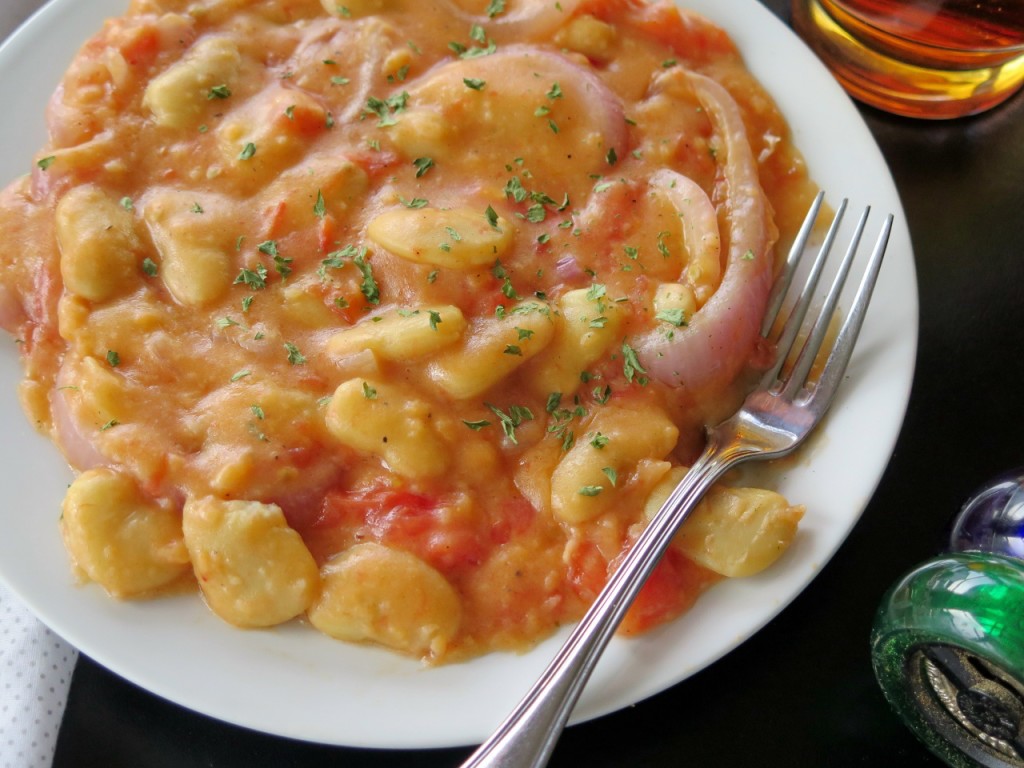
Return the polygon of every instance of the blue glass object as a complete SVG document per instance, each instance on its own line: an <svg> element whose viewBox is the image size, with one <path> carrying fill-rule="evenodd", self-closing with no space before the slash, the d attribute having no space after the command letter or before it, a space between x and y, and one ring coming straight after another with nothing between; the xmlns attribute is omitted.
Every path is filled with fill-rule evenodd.
<svg viewBox="0 0 1024 768"><path fill-rule="evenodd" d="M949 552L987 552L1024 560L1024 469L1018 469L999 476L976 492L963 507L954 522L949 537Z"/></svg>

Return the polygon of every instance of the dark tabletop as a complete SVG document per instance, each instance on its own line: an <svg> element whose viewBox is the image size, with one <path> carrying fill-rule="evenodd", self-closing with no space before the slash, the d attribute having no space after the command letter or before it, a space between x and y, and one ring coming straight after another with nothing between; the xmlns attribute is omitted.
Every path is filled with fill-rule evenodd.
<svg viewBox="0 0 1024 768"><path fill-rule="evenodd" d="M817 579L767 627L728 656L678 686L626 710L567 730L554 755L552 766L846 767L901 768L941 765L910 734L887 706L872 674L868 642L874 612L886 588L913 565L936 555L947 522L973 490L997 473L1024 464L1024 335L1024 92L984 116L948 122L915 122L863 108L862 112L889 163L905 208L914 247L920 288L920 347L908 414L890 464L859 525ZM53 768L228 768L258 766L310 766L455 768L468 753L468 748L422 752L384 752L324 747L262 735L203 717L154 697L82 657L76 667ZM1 0L0 38L39 4L39 0ZM778 15L788 18L788 0L762 0Z"/></svg>

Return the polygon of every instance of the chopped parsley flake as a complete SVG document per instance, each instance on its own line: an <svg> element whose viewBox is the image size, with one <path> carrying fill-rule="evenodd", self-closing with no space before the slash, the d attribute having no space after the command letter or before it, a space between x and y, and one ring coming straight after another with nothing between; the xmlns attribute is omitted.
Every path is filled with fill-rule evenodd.
<svg viewBox="0 0 1024 768"><path fill-rule="evenodd" d="M395 116L400 113L407 107L409 93L404 91L399 94L393 95L384 100L372 96L367 99L367 106L364 114L377 114L379 128L396 124Z"/></svg>
<svg viewBox="0 0 1024 768"><path fill-rule="evenodd" d="M116 351L112 350L108 350L106 354L106 360L108 364L112 367L117 367L121 361L119 355Z"/></svg>
<svg viewBox="0 0 1024 768"><path fill-rule="evenodd" d="M534 417L530 409L524 406L513 405L508 408L508 413L503 412L501 409L489 403L485 403L490 410L498 417L503 431L506 437L514 444L518 444L515 434L515 430L525 421L532 420Z"/></svg>
<svg viewBox="0 0 1024 768"><path fill-rule="evenodd" d="M280 256L275 254L273 258L274 260L276 270L281 276L284 279L288 278L293 271L291 265L293 259Z"/></svg>
<svg viewBox="0 0 1024 768"><path fill-rule="evenodd" d="M513 176L506 184L504 188L504 192L507 197L518 203L526 200L529 195L518 176Z"/></svg>
<svg viewBox="0 0 1024 768"><path fill-rule="evenodd" d="M222 99L226 99L231 96L231 90L225 83L211 88L207 96L207 100Z"/></svg>
<svg viewBox="0 0 1024 768"><path fill-rule="evenodd" d="M302 355L297 346L290 342L284 342L284 348L286 349L288 362L292 365L301 365L306 363L306 358Z"/></svg>
<svg viewBox="0 0 1024 768"><path fill-rule="evenodd" d="M473 25L470 29L470 38L477 44L472 46L468 46L456 41L448 42L448 48L462 59L471 59L493 54L497 48L495 43L487 39L485 30L479 25Z"/></svg>
<svg viewBox="0 0 1024 768"><path fill-rule="evenodd" d="M647 373L639 361L635 351L628 343L623 342L622 346L623 358L623 371L627 381L631 383L636 379L641 385L646 384L646 376L637 377L637 374L645 374Z"/></svg>
<svg viewBox="0 0 1024 768"><path fill-rule="evenodd" d="M603 486L595 485L581 486L578 491L579 495L591 497L599 495L603 490Z"/></svg>
<svg viewBox="0 0 1024 768"><path fill-rule="evenodd" d="M666 231L661 231L657 237L657 248L664 258L670 258L670 252L665 242L665 238L669 237L670 233Z"/></svg>
<svg viewBox="0 0 1024 768"><path fill-rule="evenodd" d="M256 153L256 147L254 143L250 142L247 142L239 155L239 160L248 160L252 158Z"/></svg>
<svg viewBox="0 0 1024 768"><path fill-rule="evenodd" d="M407 78L410 67L408 64L404 64L392 75L388 75L387 79L389 83L400 82L404 82Z"/></svg>
<svg viewBox="0 0 1024 768"><path fill-rule="evenodd" d="M379 304L380 298L379 287L373 275L371 266L366 259L366 249L362 248L353 258L353 262L360 272L362 276L361 291L369 303L373 304Z"/></svg>
<svg viewBox="0 0 1024 768"><path fill-rule="evenodd" d="M527 220L533 223L539 223L545 220L547 212L543 205L540 203L533 203L527 210L525 216Z"/></svg>
<svg viewBox="0 0 1024 768"><path fill-rule="evenodd" d="M266 288L267 269L264 265L258 264L254 270L246 268L242 268L239 274L235 279L233 284L244 284L253 289L258 290Z"/></svg>
<svg viewBox="0 0 1024 768"><path fill-rule="evenodd" d="M434 165L433 159L429 157L421 157L414 159L413 164L416 168L416 178L419 178L426 174Z"/></svg>
<svg viewBox="0 0 1024 768"><path fill-rule="evenodd" d="M362 384L362 391L365 398L369 400L373 400L377 398L377 390L364 380Z"/></svg>
<svg viewBox="0 0 1024 768"><path fill-rule="evenodd" d="M655 314L655 318L668 323L674 326L679 327L686 325L686 319L684 310L680 308L675 308L671 309L664 309L659 311Z"/></svg>
<svg viewBox="0 0 1024 768"><path fill-rule="evenodd" d="M509 277L505 276L501 287L501 291L503 295L510 299L517 299L521 298L518 294L513 286Z"/></svg>
<svg viewBox="0 0 1024 768"><path fill-rule="evenodd" d="M318 272L321 278L326 278L326 271L330 268L339 269L345 266L346 260L354 258L360 251L353 245L348 245L341 249L328 253L326 258L322 260L321 265Z"/></svg>
<svg viewBox="0 0 1024 768"><path fill-rule="evenodd" d="M148 276L153 277L157 275L159 270L158 266L151 258L147 257L142 261L142 271Z"/></svg>

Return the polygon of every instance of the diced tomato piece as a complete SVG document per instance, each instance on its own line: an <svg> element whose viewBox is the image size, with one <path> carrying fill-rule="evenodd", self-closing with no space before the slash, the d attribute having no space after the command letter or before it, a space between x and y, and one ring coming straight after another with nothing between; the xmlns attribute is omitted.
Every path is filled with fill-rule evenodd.
<svg viewBox="0 0 1024 768"><path fill-rule="evenodd" d="M582 542L573 551L568 567L567 575L570 583L576 592L585 602L590 603L595 599L607 580L608 574L608 563L596 545L590 542Z"/></svg>
<svg viewBox="0 0 1024 768"><path fill-rule="evenodd" d="M510 540L516 535L523 533L528 529L537 513L530 503L521 498L503 500L500 504L500 515L491 523L491 539L497 546Z"/></svg>
<svg viewBox="0 0 1024 768"><path fill-rule="evenodd" d="M333 216L328 214L323 216L319 221L318 234L318 246L321 253L328 253L332 248L335 242L337 228L337 224Z"/></svg>
<svg viewBox="0 0 1024 768"><path fill-rule="evenodd" d="M327 130L327 112L323 107L311 98L306 97L305 99L298 99L295 104L289 105L288 111L277 117L277 124L284 131L306 137L313 137Z"/></svg>
<svg viewBox="0 0 1024 768"><path fill-rule="evenodd" d="M365 150L352 153L348 158L366 172L369 179L376 180L386 173L390 173L393 168L399 161L398 155L388 150L377 150L371 151Z"/></svg>
<svg viewBox="0 0 1024 768"><path fill-rule="evenodd" d="M725 32L698 15L692 14L682 15L675 4L670 2L648 3L635 0L590 0L582 5L578 12L589 13L602 20L611 21L634 28L650 39L667 47L682 58L691 63L709 62L724 56L736 55L737 51L734 44Z"/></svg>
<svg viewBox="0 0 1024 768"><path fill-rule="evenodd" d="M721 577L694 563L677 551L670 549L664 556L640 592L620 625L619 632L626 635L641 634L678 616L693 605L699 595ZM579 596L588 604L594 601L624 554L609 564L594 544L587 542L576 548L569 569L569 578Z"/></svg>
<svg viewBox="0 0 1024 768"><path fill-rule="evenodd" d="M702 592L721 577L694 563L676 550L668 550L638 595L619 628L621 634L634 635L643 633L680 615L691 607Z"/></svg>
<svg viewBox="0 0 1024 768"><path fill-rule="evenodd" d="M269 238L277 236L281 231L287 209L287 202L282 200L271 204L265 209L263 219L265 226L264 237Z"/></svg>
<svg viewBox="0 0 1024 768"><path fill-rule="evenodd" d="M355 323L367 313L369 304L363 295L358 289L346 290L345 286L333 285L323 292L324 301L332 310L336 312L350 325Z"/></svg>
<svg viewBox="0 0 1024 768"><path fill-rule="evenodd" d="M160 35L154 27L142 27L133 30L129 37L120 47L121 54L130 65L138 67L146 67L153 63L160 49Z"/></svg>
<svg viewBox="0 0 1024 768"><path fill-rule="evenodd" d="M355 540L371 540L413 553L444 573L482 562L493 545L487 521L476 516L451 515L451 510L442 500L404 490L380 489L362 493L354 493L341 491L329 493L324 500L322 513L315 527L343 527L351 529Z"/></svg>

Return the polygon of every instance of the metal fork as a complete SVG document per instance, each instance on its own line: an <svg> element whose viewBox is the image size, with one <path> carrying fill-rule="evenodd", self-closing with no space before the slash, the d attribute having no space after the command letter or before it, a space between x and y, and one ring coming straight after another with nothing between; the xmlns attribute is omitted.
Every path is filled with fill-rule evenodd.
<svg viewBox="0 0 1024 768"><path fill-rule="evenodd" d="M866 208L856 225L844 257L795 362L789 362L847 206L846 199L840 205L776 343L777 360L734 416L707 431L707 447L654 517L558 653L520 703L492 735L463 763L462 768L541 768L545 766L594 667L621 620L681 526L703 495L724 473L744 461L779 458L793 452L821 420L833 400L846 369L876 281L893 223L892 214L886 217L850 308L834 340L829 355L815 380L807 380L822 345L829 333L829 326L866 225L870 209ZM825 196L819 194L810 208L771 294L761 330L762 337L768 338L785 303L798 264L811 236Z"/></svg>

